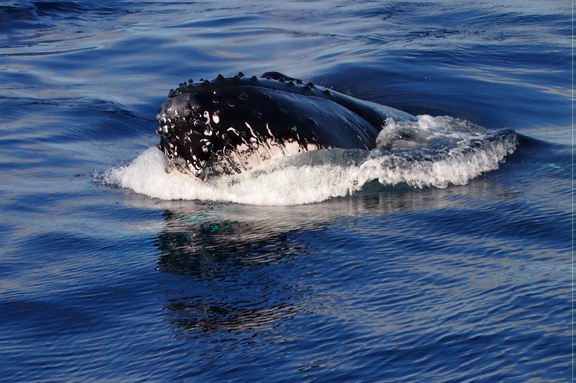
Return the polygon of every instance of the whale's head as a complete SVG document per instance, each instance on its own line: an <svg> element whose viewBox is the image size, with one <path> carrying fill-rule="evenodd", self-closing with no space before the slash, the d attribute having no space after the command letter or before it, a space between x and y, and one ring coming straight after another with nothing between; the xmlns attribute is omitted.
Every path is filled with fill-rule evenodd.
<svg viewBox="0 0 576 383"><path fill-rule="evenodd" d="M214 150L222 150L227 137L215 130L219 123L219 108L206 100L207 92L193 92L170 96L161 106L160 110L156 117L159 124L157 132L161 137L159 147L165 154L169 162L179 170L198 176L202 176L207 169L207 165L212 159Z"/></svg>
<svg viewBox="0 0 576 383"><path fill-rule="evenodd" d="M241 74L230 78L219 76L213 81L202 81L198 84L189 83L181 84L179 88L170 91L169 96L162 104L156 118L159 124L157 132L161 137L159 147L164 153L171 166L182 172L191 174L206 179L209 175L233 174L248 170L261 163L275 157L288 155L317 148L317 138L308 125L317 124L312 118L305 119L301 113L291 113L296 108L290 107L290 95L284 94L273 86L276 79L243 78ZM278 86L284 86L280 81Z"/></svg>
<svg viewBox="0 0 576 383"><path fill-rule="evenodd" d="M189 82L181 84L179 88L170 91L169 96L161 105L157 118L159 126L156 132L162 136L159 147L164 153L171 168L206 179L210 176L241 173L275 157L287 156L320 148L353 148L368 149L373 147L383 118L371 107L333 91L294 79L276 72L270 72L261 77L245 77L241 74L226 78L220 75L212 81Z"/></svg>

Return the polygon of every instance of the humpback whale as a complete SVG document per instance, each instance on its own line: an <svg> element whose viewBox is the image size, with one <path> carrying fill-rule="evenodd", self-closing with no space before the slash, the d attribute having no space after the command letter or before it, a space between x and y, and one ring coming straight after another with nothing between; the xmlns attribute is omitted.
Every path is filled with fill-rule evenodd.
<svg viewBox="0 0 576 383"><path fill-rule="evenodd" d="M170 91L168 97L162 104L156 118L159 124L157 132L161 137L158 147L164 154L170 168L205 179L216 176L235 174L246 171L274 158L313 150L335 148L369 150L375 148L378 135L388 118L405 121L415 121L415 117L402 111L367 101L360 100L335 91L276 72L266 72L260 77L246 77L241 72L232 77L217 76L213 81L203 80L196 84L191 80Z"/></svg>

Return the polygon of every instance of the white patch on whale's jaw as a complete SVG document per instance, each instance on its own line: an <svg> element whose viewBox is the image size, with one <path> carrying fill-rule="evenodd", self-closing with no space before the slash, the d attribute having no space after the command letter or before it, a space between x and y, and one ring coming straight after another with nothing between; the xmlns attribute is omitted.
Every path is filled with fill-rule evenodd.
<svg viewBox="0 0 576 383"><path fill-rule="evenodd" d="M258 143L257 148L244 144L239 146L233 150L229 150L224 154L218 160L206 165L202 170L192 172L194 175L206 181L211 175L223 175L243 172L251 170L258 167L267 162L276 159L286 157L318 149L317 145L308 143L305 148L296 142L292 142L280 143L270 139L265 142Z"/></svg>

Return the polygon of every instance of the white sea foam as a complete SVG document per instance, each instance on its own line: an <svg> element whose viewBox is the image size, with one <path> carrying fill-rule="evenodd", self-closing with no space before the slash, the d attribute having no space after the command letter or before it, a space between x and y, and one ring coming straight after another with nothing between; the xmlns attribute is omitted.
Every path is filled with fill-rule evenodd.
<svg viewBox="0 0 576 383"><path fill-rule="evenodd" d="M317 202L358 192L368 183L377 180L381 185L390 186L403 184L418 188L429 187L445 188L450 185L464 185L470 180L486 172L498 169L499 165L516 148L516 135L510 130L488 131L474 124L449 117L419 116L416 122L397 122L389 119L378 139L377 150L369 151L335 149L314 151L269 162L258 168L238 175L215 178L205 182L195 177L181 174L176 171L166 172L163 154L155 147L142 152L131 164L110 169L97 177L103 183L126 188L151 197L169 200L177 199L223 201L262 205L291 205Z"/></svg>

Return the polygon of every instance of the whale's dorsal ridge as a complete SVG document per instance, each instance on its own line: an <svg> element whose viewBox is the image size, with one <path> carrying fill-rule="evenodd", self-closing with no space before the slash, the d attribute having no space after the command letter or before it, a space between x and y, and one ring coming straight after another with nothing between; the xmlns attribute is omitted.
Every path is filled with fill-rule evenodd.
<svg viewBox="0 0 576 383"><path fill-rule="evenodd" d="M286 82L293 81L297 81L297 79L279 72L274 71L270 71L263 74L262 74L261 78L268 78L276 80L285 80Z"/></svg>

